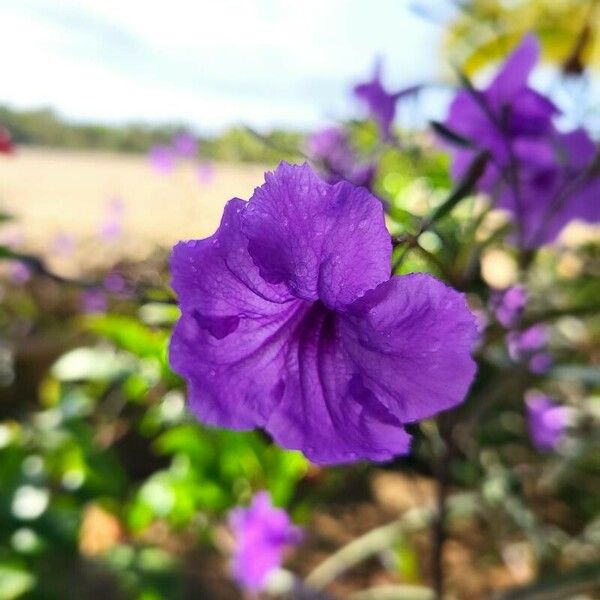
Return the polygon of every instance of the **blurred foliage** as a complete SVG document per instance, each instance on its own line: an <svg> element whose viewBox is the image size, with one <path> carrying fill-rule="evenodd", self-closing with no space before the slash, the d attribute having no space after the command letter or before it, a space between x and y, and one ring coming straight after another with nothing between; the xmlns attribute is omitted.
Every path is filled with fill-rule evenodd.
<svg viewBox="0 0 600 600"><path fill-rule="evenodd" d="M600 40L597 35L600 24L600 6L598 0L457 0L452 2L456 10L455 16L445 35L444 51L452 64L459 65L470 75L504 58L519 42L524 35L530 32L535 33L541 42L544 58L569 72L577 74L588 66L596 69L600 67Z"/></svg>
<svg viewBox="0 0 600 600"><path fill-rule="evenodd" d="M92 149L136 153L146 153L152 145L169 143L174 133L186 129L181 125L150 126L141 124L119 126L111 126L98 124L73 124L66 121L50 109L26 111L17 110L4 106L0 106L0 121L10 132L16 144L47 146L74 149ZM200 154L203 158L220 161L243 162L255 162L265 164L274 164L280 160L297 160L300 156L298 151L304 136L299 133L275 130L262 136L245 127L235 127L213 137L199 137Z"/></svg>

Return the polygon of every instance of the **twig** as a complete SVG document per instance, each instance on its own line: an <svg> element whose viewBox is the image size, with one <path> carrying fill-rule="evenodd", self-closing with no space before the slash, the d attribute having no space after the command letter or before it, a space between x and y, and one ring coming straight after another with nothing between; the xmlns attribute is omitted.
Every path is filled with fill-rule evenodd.
<svg viewBox="0 0 600 600"><path fill-rule="evenodd" d="M305 584L315 589L323 588L340 575L371 556L392 546L397 539L411 532L420 530L430 525L437 515L437 510L434 504L420 506L409 510L398 520L370 531L341 548L322 563L307 576ZM474 512L477 506L475 495L471 493L455 494L447 500L448 515L454 517Z"/></svg>

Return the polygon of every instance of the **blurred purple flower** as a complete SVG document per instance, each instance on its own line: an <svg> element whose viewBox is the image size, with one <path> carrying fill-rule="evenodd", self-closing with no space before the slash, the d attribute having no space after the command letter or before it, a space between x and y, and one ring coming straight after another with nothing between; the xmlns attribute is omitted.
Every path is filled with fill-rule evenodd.
<svg viewBox="0 0 600 600"><path fill-rule="evenodd" d="M215 169L213 163L209 161L202 161L197 165L196 173L198 180L201 184L207 184L211 182L214 177Z"/></svg>
<svg viewBox="0 0 600 600"><path fill-rule="evenodd" d="M85 289L80 296L80 310L84 313L88 314L103 313L107 311L107 301L105 293L98 289Z"/></svg>
<svg viewBox="0 0 600 600"><path fill-rule="evenodd" d="M172 284L177 294L182 315L171 338L170 361L173 369L187 380L191 410L205 423L238 430L264 427L282 447L302 450L313 462L325 464L349 462L364 458L382 461L409 450L410 439L402 424L425 418L462 402L476 370L470 352L478 335L473 317L463 296L426 273L391 278L391 238L385 226L382 204L366 190L343 181L331 186L307 167L281 163L274 173L269 173L248 202L233 198L226 206L220 227L210 239L178 243L171 257Z"/></svg>
<svg viewBox="0 0 600 600"><path fill-rule="evenodd" d="M560 406L554 402L546 395L539 393L529 393L526 397L526 401L528 421L530 435L532 442L537 449L543 452L552 451L556 449L564 437L565 432L569 419L569 412L568 408Z"/></svg>
<svg viewBox="0 0 600 600"><path fill-rule="evenodd" d="M169 174L174 169L176 157L174 150L170 146L164 145L153 145L149 152L149 160L152 168L161 174Z"/></svg>
<svg viewBox="0 0 600 600"><path fill-rule="evenodd" d="M545 346L548 340L548 331L546 326L542 324L536 324L523 331L512 331L507 334L507 340L509 356L515 361L519 361L530 357Z"/></svg>
<svg viewBox="0 0 600 600"><path fill-rule="evenodd" d="M454 147L453 176L458 180L465 174L476 153L483 149L490 151L491 160L478 184L479 189L492 195L498 207L505 209L512 215L517 231L517 242L522 246L532 248L553 241L568 222L577 218L592 222L600 221L600 178L590 170L596 155L596 147L584 130L578 129L568 133L559 132L552 121L560 112L551 101L528 86L528 78L538 59L539 47L534 36L528 35L505 63L489 86L485 90L466 89L459 92L453 101L445 124L451 130L472 142L472 148Z"/></svg>
<svg viewBox="0 0 600 600"><path fill-rule="evenodd" d="M235 539L235 549L232 560L232 573L235 580L242 588L255 593L263 589L270 574L281 566L285 549L298 544L301 539L301 530L292 524L286 512L282 509L273 507L269 493L263 491L256 494L248 508L237 508L231 511L229 517L229 524Z"/></svg>
<svg viewBox="0 0 600 600"><path fill-rule="evenodd" d="M524 286L516 285L502 292L498 293L492 300L492 304L496 318L504 327L510 327L514 326L521 316L524 309L527 303L528 297L527 291Z"/></svg>
<svg viewBox="0 0 600 600"><path fill-rule="evenodd" d="M371 164L360 163L356 152L351 148L347 133L341 127L329 127L314 133L307 139L307 150L312 160L319 166L325 180L332 184L342 180L370 189L375 173L375 165Z"/></svg>
<svg viewBox="0 0 600 600"><path fill-rule="evenodd" d="M375 120L378 125L383 138L387 140L391 138L391 127L395 117L396 109L396 104L400 95L396 93L389 93L384 87L381 80L382 72L382 61L377 59L374 69L373 78L368 82L356 85L353 90L356 97L364 103L371 117Z"/></svg>
<svg viewBox="0 0 600 600"><path fill-rule="evenodd" d="M124 292L126 288L126 282L123 276L119 273L115 271L112 271L106 275L103 281L104 289L111 293L119 294Z"/></svg>
<svg viewBox="0 0 600 600"><path fill-rule="evenodd" d="M10 282L17 285L21 285L25 283L31 279L32 273L30 267L26 264L18 260L10 261L8 272L8 278Z"/></svg>
<svg viewBox="0 0 600 600"><path fill-rule="evenodd" d="M172 150L175 156L185 159L192 158L196 156L198 145L196 138L188 132L180 132L173 137L172 142Z"/></svg>
<svg viewBox="0 0 600 600"><path fill-rule="evenodd" d="M549 371L552 366L554 361L552 356L549 352L542 351L535 354L530 358L529 363L529 370L533 373L539 375L545 374Z"/></svg>

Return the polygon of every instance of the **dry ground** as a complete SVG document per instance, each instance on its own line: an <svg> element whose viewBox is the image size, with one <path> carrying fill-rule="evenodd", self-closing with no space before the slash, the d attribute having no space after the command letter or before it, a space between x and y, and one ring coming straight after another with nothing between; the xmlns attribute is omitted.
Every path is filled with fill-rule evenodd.
<svg viewBox="0 0 600 600"><path fill-rule="evenodd" d="M117 249L98 238L98 230L106 214L108 203L116 197L124 202L124 237L117 244L119 253L141 257L157 244L168 246L182 239L203 237L213 232L219 221L224 203L234 196L245 198L263 181L264 168L257 165L217 164L210 183L200 183L191 165L182 166L169 175L160 175L151 169L145 157L103 152L20 147L14 156L0 158L0 208L17 215L24 234L26 248L50 254L56 236L64 233L78 237L78 259L85 253L95 261L116 253Z"/></svg>

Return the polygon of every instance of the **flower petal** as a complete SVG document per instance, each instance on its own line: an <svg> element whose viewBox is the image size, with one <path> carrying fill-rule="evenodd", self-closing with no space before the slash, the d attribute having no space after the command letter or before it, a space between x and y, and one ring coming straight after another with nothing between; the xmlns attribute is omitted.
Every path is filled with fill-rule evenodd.
<svg viewBox="0 0 600 600"><path fill-rule="evenodd" d="M209 239L178 244L174 249L171 261L174 288L178 295L182 315L174 331L170 346L170 361L174 370L187 379L191 409L206 423L238 429L262 426L278 396L275 388L279 380L289 336L286 327L292 326L304 306L291 297L284 286L271 285L262 280L246 249L247 243L240 230L240 217L246 205L242 200L232 200L227 204L219 230Z"/></svg>
<svg viewBox="0 0 600 600"><path fill-rule="evenodd" d="M307 300L321 300L331 308L340 308L350 303L388 278L390 274L391 240L385 226L382 204L365 189L355 187L345 181L330 185L321 180L307 165L297 166L281 163L274 173L267 174L264 185L256 189L243 216L242 227L249 240L249 251L260 270L260 276L272 283L284 283L294 296Z"/></svg>
<svg viewBox="0 0 600 600"><path fill-rule="evenodd" d="M345 350L340 326L341 318L317 302L305 316L297 335L293 349L288 355L286 378L282 382L282 398L265 427L281 446L301 450L311 461L321 464L338 464L364 459L383 461L408 451L411 437L404 431L401 423L374 395L365 385L358 368Z"/></svg>
<svg viewBox="0 0 600 600"><path fill-rule="evenodd" d="M537 62L539 54L539 45L537 39L531 34L525 36L521 43L506 60L490 86L488 91L493 99L496 106L504 104L510 103L513 96L521 89L527 85L527 81L531 72Z"/></svg>
<svg viewBox="0 0 600 600"><path fill-rule="evenodd" d="M350 308L350 315L343 320L342 334L346 351L356 365L364 383L381 403L397 418L404 423L422 419L454 406L462 401L472 381L476 368L470 354L477 337L476 319L467 307L464 296L427 274L413 274L400 277L394 277L367 294Z"/></svg>

